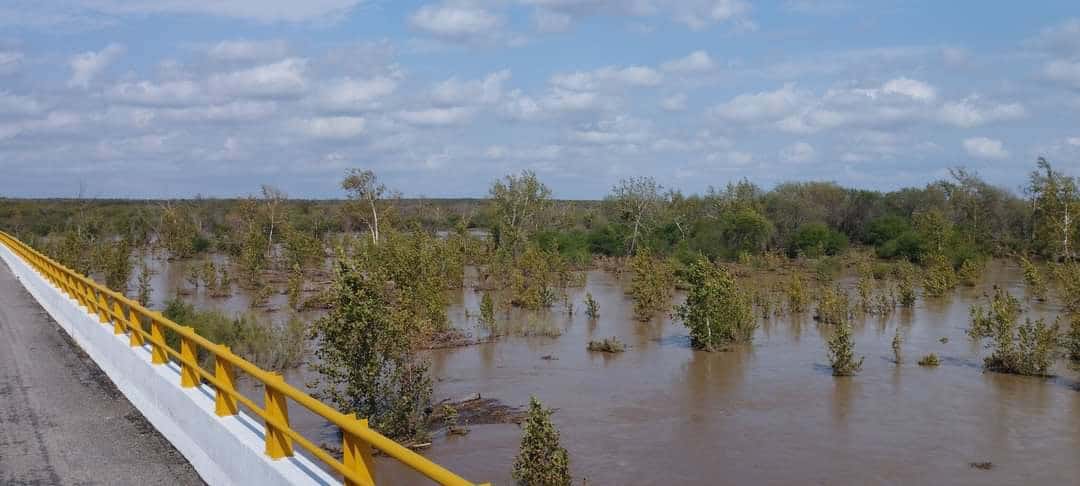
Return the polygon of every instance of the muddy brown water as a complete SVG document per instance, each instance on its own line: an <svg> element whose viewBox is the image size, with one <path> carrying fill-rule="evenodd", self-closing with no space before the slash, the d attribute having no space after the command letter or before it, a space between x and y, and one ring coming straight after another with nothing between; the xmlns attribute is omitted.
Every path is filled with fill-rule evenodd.
<svg viewBox="0 0 1080 486"><path fill-rule="evenodd" d="M563 331L560 337L505 337L494 343L430 351L436 399L481 395L524 407L532 394L555 411L553 419L570 454L573 477L595 485L702 484L1080 484L1080 378L1060 362L1054 366L1055 378L1043 379L983 372L981 364L986 351L966 337L970 307L996 284L1007 286L1016 296L1024 295L1021 272L1011 264L994 262L977 288L961 288L948 298L923 300L884 319L874 316L855 321L856 352L866 358L861 372L853 378L832 377L822 336L810 313L763 320L752 345L725 352L708 353L691 350L685 327L665 316L644 324L634 319L624 284L608 272L590 271L586 286L569 292L578 312L569 318L559 305L547 312L499 314L500 319L545 319ZM522 432L516 424L473 425L468 436L448 436L438 430L424 455L470 480L512 485L511 467ZM454 293L448 314L455 326L475 334L480 294L465 288ZM185 267L199 263L154 261L158 269L154 282L156 305L184 284ZM294 408L290 411L295 427L318 443L337 444L337 432L317 417ZM422 478L385 457L378 459L377 479L384 484L429 484ZM248 295L238 291L229 299L211 299L197 294L187 297L197 303L239 312L247 309ZM616 336L629 346L622 354L591 353L584 349L588 340ZM1023 301L1030 316L1055 318L1061 310L1058 304ZM891 341L898 325L904 341L904 364L894 365ZM583 314L586 291L600 303L600 318L592 322ZM918 367L917 359L933 351L942 359L941 367ZM304 369L286 373L286 379L301 388L311 378ZM270 305L285 310L285 297L277 294ZM990 471L971 467L971 463L992 462ZM289 315L282 310L265 315L272 320ZM244 387L261 396L249 383Z"/></svg>

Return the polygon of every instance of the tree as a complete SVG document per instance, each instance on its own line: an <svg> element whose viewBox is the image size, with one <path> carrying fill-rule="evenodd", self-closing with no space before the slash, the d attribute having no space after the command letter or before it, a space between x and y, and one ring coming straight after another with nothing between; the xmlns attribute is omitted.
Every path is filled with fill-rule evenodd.
<svg viewBox="0 0 1080 486"><path fill-rule="evenodd" d="M341 184L342 188L346 191L350 200L359 205L366 207L356 213L367 226L373 243L378 245L379 239L379 211L378 204L387 190L385 186L379 183L377 177L373 171L353 168L348 170Z"/></svg>
<svg viewBox="0 0 1080 486"><path fill-rule="evenodd" d="M519 452L513 463L513 479L522 486L569 486L572 481L569 470L569 460L567 450L560 445L559 433L550 420L551 410L546 408L534 397L530 397L530 403Z"/></svg>
<svg viewBox="0 0 1080 486"><path fill-rule="evenodd" d="M275 227L278 220L279 206L289 197L282 191L272 186L264 184L261 188L266 217L269 225L268 232L267 255L272 258L273 252L273 242Z"/></svg>
<svg viewBox="0 0 1080 486"><path fill-rule="evenodd" d="M711 263L706 259L700 258L691 264L685 279L690 286L685 304L676 307L676 314L690 330L692 345L696 348L711 351L720 349L731 343L745 343L751 341L757 324L749 297L739 288L732 277L726 270Z"/></svg>
<svg viewBox="0 0 1080 486"><path fill-rule="evenodd" d="M631 258L630 265L633 274L631 283L630 294L634 301L634 311L637 318L642 321L648 321L658 312L667 307L673 289L675 277L673 268L670 264L662 259L653 257L651 252L648 248L644 248Z"/></svg>
<svg viewBox="0 0 1080 486"><path fill-rule="evenodd" d="M664 202L664 198L661 194L662 187L652 177L637 177L622 180L612 188L612 192L606 200L615 213L617 220L632 227L627 254L631 256L635 254L638 246L638 241L642 232L652 228L656 214L661 208Z"/></svg>
<svg viewBox="0 0 1080 486"><path fill-rule="evenodd" d="M1023 324L1018 324L1021 310L1019 301L1005 290L995 286L995 294L989 297L989 307L972 306L971 313L972 326L967 333L974 339L990 338L991 342L987 347L993 350L991 356L985 358L985 366L988 370L1015 374L1045 376L1053 362L1058 341L1058 328L1056 323L1047 325L1043 319L1033 321L1027 318Z"/></svg>
<svg viewBox="0 0 1080 486"><path fill-rule="evenodd" d="M316 384L320 398L327 399L343 412L370 418L373 427L392 438L400 440L422 440L427 434L424 411L430 404L432 385L427 372L428 364L414 356L412 349L415 309L402 304L401 291L381 268L364 265L356 261L340 261L332 291L334 305L329 313L315 322L310 336L319 343L312 368L319 374Z"/></svg>
<svg viewBox="0 0 1080 486"><path fill-rule="evenodd" d="M1033 213L1033 243L1047 256L1072 259L1071 239L1077 230L1076 216L1080 199L1076 183L1074 179L1054 170L1045 158L1039 157L1037 161L1038 169L1030 173L1027 191L1030 197Z"/></svg>
<svg viewBox="0 0 1080 486"><path fill-rule="evenodd" d="M497 245L501 248L508 248L513 254L520 250L519 246L528 238L529 233L535 230L539 223L539 214L550 205L551 190L539 180L534 172L525 170L519 176L507 175L501 180L497 180L492 183L489 193L494 219Z"/></svg>

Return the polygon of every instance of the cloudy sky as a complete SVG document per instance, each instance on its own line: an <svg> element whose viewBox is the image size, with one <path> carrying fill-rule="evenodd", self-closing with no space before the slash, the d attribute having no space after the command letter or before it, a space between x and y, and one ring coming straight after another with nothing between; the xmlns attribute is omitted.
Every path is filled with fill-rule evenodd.
<svg viewBox="0 0 1080 486"><path fill-rule="evenodd" d="M846 185L887 190L946 176L948 167L964 166L1005 187L1018 188L1039 154L1071 172L1080 173L1080 10L1075 1L742 0L6 0L0 7L0 196L184 197L244 195L269 182L296 197L339 197L338 181L347 167L373 168L388 185L410 196L482 196L493 178L524 169L534 169L560 198L599 198L620 178L649 174L665 185L696 193L744 176L766 187L788 180L832 180Z"/></svg>

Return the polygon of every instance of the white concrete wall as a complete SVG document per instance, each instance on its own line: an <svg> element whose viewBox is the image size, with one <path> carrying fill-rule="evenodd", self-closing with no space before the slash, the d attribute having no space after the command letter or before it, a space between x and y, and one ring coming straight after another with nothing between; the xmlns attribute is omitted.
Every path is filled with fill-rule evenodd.
<svg viewBox="0 0 1080 486"><path fill-rule="evenodd" d="M186 389L180 387L179 369L175 364L151 365L149 345L136 349L129 346L127 335L113 335L112 325L102 325L97 318L56 288L4 245L0 244L0 255L23 285L52 317L99 366L127 398L189 461L205 481L212 485L339 484L337 480L302 455L273 461L264 454L263 426L261 420L243 413L232 417L218 417L214 411L214 390L208 386Z"/></svg>

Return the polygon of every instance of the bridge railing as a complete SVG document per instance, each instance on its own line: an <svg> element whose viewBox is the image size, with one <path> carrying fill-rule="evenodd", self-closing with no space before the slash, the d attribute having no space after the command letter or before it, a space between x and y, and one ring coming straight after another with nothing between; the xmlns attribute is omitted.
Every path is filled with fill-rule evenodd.
<svg viewBox="0 0 1080 486"><path fill-rule="evenodd" d="M237 415L241 406L264 421L265 454L274 460L292 456L297 445L341 475L346 485L375 485L373 450L378 450L439 484L461 486L473 484L370 428L366 419L359 419L353 414L344 414L286 383L280 374L264 370L230 351L228 347L210 341L199 335L190 327L182 326L124 296L66 267L4 232L0 232L0 241L18 255L55 286L97 316L102 325L111 325L116 335L127 334L132 347L150 346L152 364L163 365L174 359L180 366L180 388L192 388L207 382L215 391L215 413L222 417ZM290 400L339 427L342 437L342 459L338 459L328 451L303 436L290 426L288 406ZM263 407L235 387L236 371L244 373L264 386ZM213 357L214 369L210 371L200 366L198 356L201 349ZM169 346L165 333L174 333L179 339L179 350Z"/></svg>

